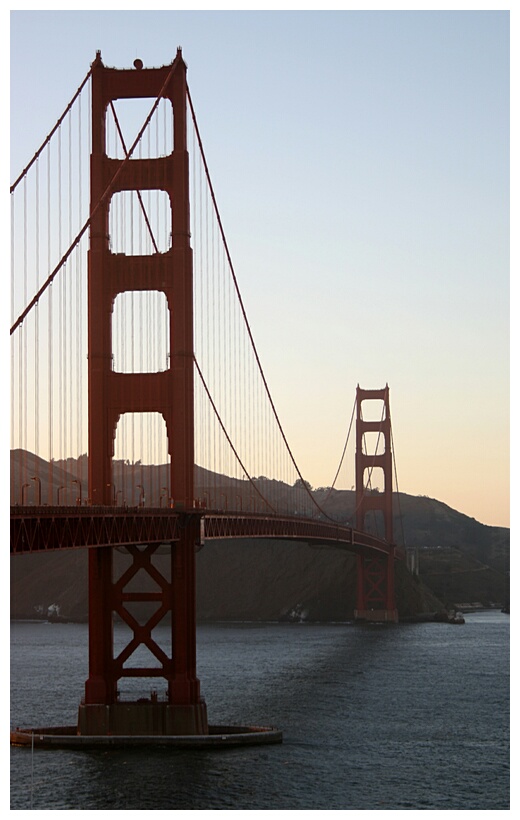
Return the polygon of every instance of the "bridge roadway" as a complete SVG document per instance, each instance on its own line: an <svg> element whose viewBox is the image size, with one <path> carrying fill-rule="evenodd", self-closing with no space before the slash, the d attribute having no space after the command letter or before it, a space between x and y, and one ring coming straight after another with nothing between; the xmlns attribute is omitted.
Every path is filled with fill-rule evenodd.
<svg viewBox="0 0 520 820"><path fill-rule="evenodd" d="M375 536L329 520L251 513L218 511L197 507L186 511L166 508L79 506L11 506L10 531L10 551L12 555L68 549L171 543L179 540L179 534L185 522L195 515L200 521L199 549L208 540L241 538L302 541L312 546L324 546L340 548L374 557L387 555L393 546ZM399 550L394 555L401 558Z"/></svg>

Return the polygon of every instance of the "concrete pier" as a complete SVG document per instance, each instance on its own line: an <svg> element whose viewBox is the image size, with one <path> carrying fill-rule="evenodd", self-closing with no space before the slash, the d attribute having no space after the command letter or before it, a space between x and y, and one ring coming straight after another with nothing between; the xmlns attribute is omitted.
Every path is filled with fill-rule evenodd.
<svg viewBox="0 0 520 820"><path fill-rule="evenodd" d="M197 749L218 749L242 746L274 744L282 743L283 731L270 727L248 726L244 727L222 725L209 727L209 734L203 735L79 735L76 726L33 728L17 728L10 733L11 746L46 749L98 749L157 746L174 748Z"/></svg>

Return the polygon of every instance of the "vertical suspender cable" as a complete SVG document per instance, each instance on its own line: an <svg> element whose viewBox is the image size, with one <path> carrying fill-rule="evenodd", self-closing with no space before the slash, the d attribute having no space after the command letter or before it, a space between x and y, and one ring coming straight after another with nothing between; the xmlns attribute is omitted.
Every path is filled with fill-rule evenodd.
<svg viewBox="0 0 520 820"><path fill-rule="evenodd" d="M394 468L394 472L396 491L399 514L399 518L401 531L402 545L405 550L406 548L406 544L404 531L403 518L401 509L399 488L398 483L396 464L395 453L395 448L393 438L393 432L391 424L390 427L390 433L392 453L392 459Z"/></svg>
<svg viewBox="0 0 520 820"><path fill-rule="evenodd" d="M10 189L11 193L14 191L20 182L27 174L32 165L40 155L44 148L49 145L50 141L66 115L80 95L91 75L93 69L90 69L80 86L62 115L57 121L55 125L33 157L31 161L23 170L19 175L13 184Z"/></svg>
<svg viewBox="0 0 520 820"><path fill-rule="evenodd" d="M78 261L76 279L76 324L78 337L77 340L76 363L77 431L77 441L76 448L78 456L82 455L82 418L83 396L82 386L83 382L82 363L81 353L83 341L83 335L81 301L81 289L83 277L83 254L78 254ZM82 121L81 98L78 107L78 223L81 224L82 210L82 175L83 171L82 160ZM85 478L82 474L81 479Z"/></svg>
<svg viewBox="0 0 520 820"><path fill-rule="evenodd" d="M190 93L187 86L187 98L196 132L202 160L204 167L216 218L222 241L224 245L229 266L244 321L246 325L249 339L258 368L267 399L275 418L276 424L297 474L313 504L317 507L322 514L328 517L315 500L304 481L293 455L280 422L260 361L247 316L232 263L217 204L206 160Z"/></svg>
<svg viewBox="0 0 520 820"><path fill-rule="evenodd" d="M53 353L53 301L54 295L52 285L49 289L48 310L48 413L49 419L48 423L49 469L49 487L53 487L53 464L54 460L53 441ZM50 146L47 149L47 262L48 270L51 270L51 155Z"/></svg>
<svg viewBox="0 0 520 820"><path fill-rule="evenodd" d="M23 341L23 356L21 359L21 377L20 381L21 387L22 404L20 406L22 409L23 421L21 441L21 445L24 452L23 458L26 470L27 468L27 459L26 455L27 447L27 350L27 328L25 328L22 335ZM28 290L27 277L28 273L27 266L27 180L28 179L24 178L23 195L24 199L23 210L23 270L24 292L24 303L26 303ZM23 477L24 484L28 479L26 473Z"/></svg>
<svg viewBox="0 0 520 820"><path fill-rule="evenodd" d="M37 304L35 314L34 355L34 401L35 405L34 412L34 451L36 455L39 453L39 366L40 359L39 340L39 306ZM39 282L40 254L39 219L39 160L36 161L35 168L35 253L35 264L37 280L37 286ZM51 498L49 503L53 503Z"/></svg>
<svg viewBox="0 0 520 820"><path fill-rule="evenodd" d="M64 376L63 359L64 338L63 331L64 320L63 315L64 311L63 306L63 277L61 277L59 284L59 308L58 306L59 323L58 346L57 359L59 364L58 369L59 394L58 399L60 408L63 408L63 380ZM58 254L61 258L62 238L62 209L61 211L62 197L61 160L61 125L58 131L58 154L57 165L58 187L57 198L58 196ZM63 445L63 432L64 424L59 424L59 450L60 459L65 457Z"/></svg>
<svg viewBox="0 0 520 820"><path fill-rule="evenodd" d="M15 290L14 286L15 264L15 207L14 192L10 194L11 219L11 322L15 314ZM14 402L15 388L15 367L14 344L11 339L11 416L10 420L11 430L10 449L15 449L15 429L14 425L15 419L15 406Z"/></svg>

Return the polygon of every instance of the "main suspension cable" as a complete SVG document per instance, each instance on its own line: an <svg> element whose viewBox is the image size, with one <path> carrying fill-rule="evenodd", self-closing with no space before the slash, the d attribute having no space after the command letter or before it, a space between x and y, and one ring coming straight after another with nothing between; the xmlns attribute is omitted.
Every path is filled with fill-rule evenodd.
<svg viewBox="0 0 520 820"><path fill-rule="evenodd" d="M192 116L194 126L207 180L216 217L235 289L253 352L266 393L270 405L277 425L288 453L302 485L307 493L313 504L326 518L330 518L318 503L312 494L300 471L286 437L273 401L264 373L248 319L235 273L223 227L204 151L191 96L187 85L187 96Z"/></svg>
<svg viewBox="0 0 520 820"><path fill-rule="evenodd" d="M215 404L195 356L193 356L193 360L205 391L222 430L241 468L251 484L267 506L276 514L276 511L264 496L258 488L247 470L230 438Z"/></svg>
<svg viewBox="0 0 520 820"><path fill-rule="evenodd" d="M373 461L369 469L369 473L366 486L363 486L360 501L356 504L353 517L357 515L362 503L368 489L371 489L371 478L374 467L374 463ZM379 422L379 427L373 459L377 456L377 452L382 432L382 426L384 419L385 408L383 406L381 418ZM377 529L377 520L375 519L376 531ZM362 447L365 446L362 441Z"/></svg>
<svg viewBox="0 0 520 820"><path fill-rule="evenodd" d="M397 502L399 513L399 518L401 531L402 541L402 545L406 550L405 534L404 536L403 518L401 509L400 496L398 484L397 472L395 454L395 448L393 438L393 433L391 425L390 430L393 461L394 469L394 473L396 488Z"/></svg>
<svg viewBox="0 0 520 820"><path fill-rule="evenodd" d="M136 192L141 209L155 250L155 253L159 253L159 249L157 245L143 201L141 192L138 188ZM110 105L122 147L126 158L128 154L125 141L115 109L112 99Z"/></svg>
<svg viewBox="0 0 520 820"><path fill-rule="evenodd" d="M127 154L113 175L105 190L92 210L88 218L68 249L42 286L12 326L10 332L10 336L24 320L27 315L38 302L41 297L69 257L89 227L92 219L111 192L115 183L135 150L151 120L175 69L175 62L174 62L154 103L150 112Z"/></svg>
<svg viewBox="0 0 520 820"><path fill-rule="evenodd" d="M29 163L23 170L10 188L10 193L13 193L19 183L24 177L39 157L44 149L48 144L53 136L59 128L79 96L92 73L92 66L65 110L61 116L57 121L55 125Z"/></svg>
<svg viewBox="0 0 520 820"><path fill-rule="evenodd" d="M354 400L350 421L346 438L343 450L337 471L331 486L328 489L327 494L321 503L323 504L327 501L331 494L334 488L340 472L345 457L348 444L351 432L356 406L356 400Z"/></svg>

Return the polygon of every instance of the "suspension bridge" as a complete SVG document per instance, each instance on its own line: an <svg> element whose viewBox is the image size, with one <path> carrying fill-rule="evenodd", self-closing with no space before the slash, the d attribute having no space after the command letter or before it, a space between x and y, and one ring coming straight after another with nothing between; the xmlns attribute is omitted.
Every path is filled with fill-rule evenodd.
<svg viewBox="0 0 520 820"><path fill-rule="evenodd" d="M281 424L260 361L230 255L187 82L186 66L180 49L171 65L146 69L138 59L131 69L106 68L99 52L64 113L11 187L11 555L87 548L89 563L89 672L76 726L68 733L80 738L209 736L211 732L196 670L195 556L208 539L288 539L343 549L357 555L357 619L395 622L394 561L404 556L394 543L392 507L393 469L389 389L357 390L347 441L356 415L355 520L339 522L328 515L300 471ZM138 698L124 699L124 683L132 678L154 687ZM129 628L127 645L115 648L113 628L116 617ZM156 555L167 549L169 572L157 569ZM167 646L157 636L160 623L171 624ZM374 470L379 471L384 490L372 491L370 483ZM117 574L114 552L125 554L126 568ZM160 679L167 685L164 699L156 693ZM346 444L330 492L334 488L346 452ZM27 742L28 733L18 732L16 742Z"/></svg>

